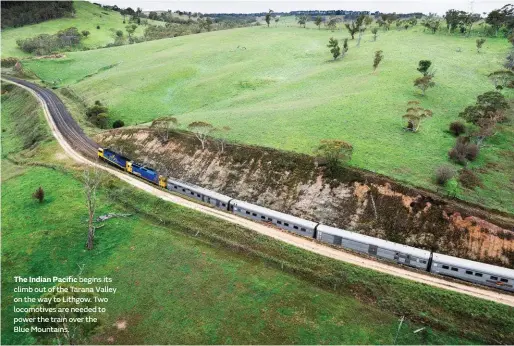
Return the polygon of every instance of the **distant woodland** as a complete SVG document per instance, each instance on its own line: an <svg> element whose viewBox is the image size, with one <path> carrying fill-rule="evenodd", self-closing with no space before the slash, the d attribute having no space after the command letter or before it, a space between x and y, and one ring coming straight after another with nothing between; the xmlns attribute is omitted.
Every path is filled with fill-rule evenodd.
<svg viewBox="0 0 514 346"><path fill-rule="evenodd" d="M72 1L1 1L1 28L16 27L42 22L47 20L59 18L71 15L74 11Z"/></svg>

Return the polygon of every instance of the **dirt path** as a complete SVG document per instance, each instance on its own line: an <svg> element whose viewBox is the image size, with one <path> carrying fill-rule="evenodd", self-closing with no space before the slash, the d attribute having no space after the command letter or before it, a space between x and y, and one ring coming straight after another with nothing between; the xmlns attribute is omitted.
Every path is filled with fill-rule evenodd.
<svg viewBox="0 0 514 346"><path fill-rule="evenodd" d="M326 246L308 239L302 238L235 215L192 202L148 184L118 170L99 164L93 160L86 158L72 148L58 129L43 98L28 87L15 83L33 94L42 105L46 119L54 136L69 157L82 164L93 165L113 175L126 182L163 200L177 204L227 221L295 246L324 256L399 277L430 285L436 287L508 305L514 307L514 295L512 295L452 281L421 272L416 272L362 257Z"/></svg>

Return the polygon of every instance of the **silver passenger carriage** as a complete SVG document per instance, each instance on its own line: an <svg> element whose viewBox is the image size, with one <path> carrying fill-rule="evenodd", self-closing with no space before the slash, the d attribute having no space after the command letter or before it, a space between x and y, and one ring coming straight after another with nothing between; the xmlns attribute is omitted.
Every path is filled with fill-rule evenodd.
<svg viewBox="0 0 514 346"><path fill-rule="evenodd" d="M510 269L455 257L437 253L433 253L431 272L436 274L449 276L476 283L498 288L509 291L514 292L514 270Z"/></svg>
<svg viewBox="0 0 514 346"><path fill-rule="evenodd" d="M228 196L191 184L172 179L168 179L167 184L167 189L190 197L211 205L217 208L225 210L229 210L229 203L232 198Z"/></svg>
<svg viewBox="0 0 514 346"><path fill-rule="evenodd" d="M232 200L230 203L234 214L238 215L258 221L269 222L281 228L305 237L313 238L314 236L315 229L318 223L310 221L272 210L239 200Z"/></svg>
<svg viewBox="0 0 514 346"><path fill-rule="evenodd" d="M385 259L416 268L427 270L431 252L420 249L356 233L347 231L332 227L320 224L317 228L317 232L316 239L320 241L356 251L368 254L372 256Z"/></svg>

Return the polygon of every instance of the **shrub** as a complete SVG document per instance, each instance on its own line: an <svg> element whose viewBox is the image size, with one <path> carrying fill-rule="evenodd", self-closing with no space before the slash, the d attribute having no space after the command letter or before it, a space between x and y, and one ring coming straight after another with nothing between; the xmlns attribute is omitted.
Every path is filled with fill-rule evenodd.
<svg viewBox="0 0 514 346"><path fill-rule="evenodd" d="M5 58L1 59L1 67L14 67L18 61L18 59L13 57L7 57L9 58Z"/></svg>
<svg viewBox="0 0 514 346"><path fill-rule="evenodd" d="M459 176L458 178L461 184L465 187L471 189L475 188L477 186L482 186L482 184L481 180L472 170L464 168L460 171Z"/></svg>
<svg viewBox="0 0 514 346"><path fill-rule="evenodd" d="M32 194L32 196L33 198L39 201L39 203L42 203L44 199L44 195L45 195L44 191L41 186Z"/></svg>
<svg viewBox="0 0 514 346"><path fill-rule="evenodd" d="M436 173L436 180L437 184L444 186L448 181L454 177L455 173L454 169L452 167L448 166L441 166L437 168Z"/></svg>
<svg viewBox="0 0 514 346"><path fill-rule="evenodd" d="M468 137L458 137L455 145L448 153L450 159L455 162L462 165L467 165L467 160L474 161L478 155L479 151L479 147L475 144L470 142Z"/></svg>
<svg viewBox="0 0 514 346"><path fill-rule="evenodd" d="M458 182L455 178L449 179L445 186L446 188L447 195L451 197L455 197L460 193L461 189Z"/></svg>
<svg viewBox="0 0 514 346"><path fill-rule="evenodd" d="M100 25L97 25L96 29L100 29Z"/></svg>
<svg viewBox="0 0 514 346"><path fill-rule="evenodd" d="M464 124L462 122L458 121L455 121L450 124L449 129L450 133L454 134L453 135L458 137L460 135L465 133L466 132L466 128Z"/></svg>
<svg viewBox="0 0 514 346"><path fill-rule="evenodd" d="M118 120L114 121L114 122L112 126L114 128L119 128L124 126L125 125L123 121L121 120Z"/></svg>

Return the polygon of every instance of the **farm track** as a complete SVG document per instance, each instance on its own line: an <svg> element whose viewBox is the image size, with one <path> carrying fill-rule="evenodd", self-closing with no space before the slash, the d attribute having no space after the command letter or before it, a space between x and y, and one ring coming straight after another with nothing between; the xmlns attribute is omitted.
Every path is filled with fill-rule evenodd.
<svg viewBox="0 0 514 346"><path fill-rule="evenodd" d="M29 91L36 97L43 107L46 119L54 136L69 157L80 163L95 166L116 176L122 180L163 200L177 204L241 226L248 229L309 251L331 258L384 273L440 288L507 305L514 307L514 295L499 292L442 278L423 272L407 269L366 258L323 245L314 241L296 236L241 217L190 201L157 188L123 172L98 163L96 159L97 155L98 144L88 138L66 109L61 100L51 91L29 82L11 77L2 77L2 79L13 83Z"/></svg>

